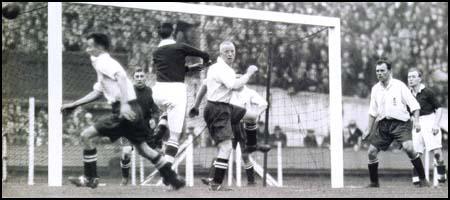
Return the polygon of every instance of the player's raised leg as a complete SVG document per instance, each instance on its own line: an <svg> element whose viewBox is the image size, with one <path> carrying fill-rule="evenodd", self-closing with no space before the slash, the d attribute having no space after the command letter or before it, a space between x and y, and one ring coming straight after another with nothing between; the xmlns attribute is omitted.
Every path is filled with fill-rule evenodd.
<svg viewBox="0 0 450 200"><path fill-rule="evenodd" d="M164 156L157 151L149 147L147 143L145 142L139 142L134 144L138 153L152 162L153 163L160 173L164 181L165 182L169 184L176 190L177 190L185 186L185 181L179 176L171 169L172 165L172 164L165 159Z"/></svg>
<svg viewBox="0 0 450 200"><path fill-rule="evenodd" d="M271 147L269 145L259 144L257 142L257 125L255 120L246 120L245 123L245 131L247 135L246 146L244 152L250 153L256 151L266 152L270 151Z"/></svg>

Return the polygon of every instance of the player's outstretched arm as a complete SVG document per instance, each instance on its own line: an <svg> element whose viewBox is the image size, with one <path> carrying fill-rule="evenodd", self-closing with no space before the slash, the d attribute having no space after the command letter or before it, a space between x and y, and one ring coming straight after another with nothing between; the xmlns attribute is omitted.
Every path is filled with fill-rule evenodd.
<svg viewBox="0 0 450 200"><path fill-rule="evenodd" d="M209 54L194 47L190 46L186 44L183 44L183 47L182 47L187 56L191 56L200 57L203 59L203 63L208 63L210 59L210 58Z"/></svg>
<svg viewBox="0 0 450 200"><path fill-rule="evenodd" d="M125 74L120 73L116 73L115 76L115 77L118 82L121 94L121 100L120 98L121 103L120 110L120 116L130 121L134 121L136 116L136 115L129 104L128 103L128 97L127 82L127 78Z"/></svg>
<svg viewBox="0 0 450 200"><path fill-rule="evenodd" d="M206 63L198 63L190 65L186 65L186 72L197 72L202 70L210 66L212 63L213 62L209 61Z"/></svg>
<svg viewBox="0 0 450 200"><path fill-rule="evenodd" d="M196 97L194 105L190 110L189 113L189 117L192 117L190 118L197 116L199 113L199 106L201 102L207 91L207 87L206 84L202 84L202 85L199 92Z"/></svg>
<svg viewBox="0 0 450 200"><path fill-rule="evenodd" d="M228 88L233 89L239 89L245 85L249 80L250 78L258 69L255 65L252 65L247 68L247 72L239 78L237 79L234 77L219 77L222 78L222 79L223 84Z"/></svg>
<svg viewBox="0 0 450 200"><path fill-rule="evenodd" d="M92 92L74 102L65 104L63 104L61 108L61 112L64 114L68 113L75 109L79 106L95 101L101 97L102 93L98 91L94 90Z"/></svg>

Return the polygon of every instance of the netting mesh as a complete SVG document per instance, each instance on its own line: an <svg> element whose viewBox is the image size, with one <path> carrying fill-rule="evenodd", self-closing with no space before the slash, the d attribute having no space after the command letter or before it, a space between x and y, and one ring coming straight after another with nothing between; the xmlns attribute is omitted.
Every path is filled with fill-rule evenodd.
<svg viewBox="0 0 450 200"><path fill-rule="evenodd" d="M9 20L2 17L2 137L3 143L2 158L3 156L2 166L8 166L8 171L10 175L26 176L28 164L29 106L29 97L35 97L35 133L36 137L34 141L36 148L36 164L43 165L47 165L46 143L47 139L47 105L46 101L48 92L47 88L47 14L46 3L36 3L16 3L20 8L20 14L14 19ZM7 2L2 2L2 7L11 3ZM6 171L3 171L3 177L6 178Z"/></svg>
<svg viewBox="0 0 450 200"><path fill-rule="evenodd" d="M96 78L88 56L84 51L84 36L91 32L104 32L110 36L112 43L112 55L130 72L136 67L142 67L148 71L149 77L148 85L153 86L155 78L152 62L152 53L159 42L155 28L162 22L170 22L177 24L174 38L208 52L215 61L218 55L219 44L225 40L233 41L236 47L236 71L243 74L249 65L256 64L260 70L251 79L249 87L256 90L262 97L266 98L267 66L272 65L271 93L269 122L270 143L274 149L268 153L268 167L271 174L276 177L277 158L275 141L283 141L283 168L286 173L316 175L321 177L319 184L329 184L329 149L328 86L327 37L323 27L284 24L253 20L236 19L176 13L91 5L63 4L63 97L65 102L74 101L91 91ZM70 174L82 172L82 150L79 139L80 132L101 116L109 113L110 106L103 101L78 108L74 113L64 116L63 133L63 155L64 177ZM203 132L195 139L194 159L195 177L204 176L216 154L216 150L209 138L202 116L194 118L186 118L186 131L192 126L195 133ZM97 141L99 176L120 177L120 147L117 143L112 144L107 140ZM42 97L42 106L37 106L37 121L41 115L46 117L46 91L41 90L46 87L46 60L42 64L42 73L30 73L37 76L24 78L23 82L32 81L44 81L40 83L30 83L26 86L16 87L27 89L13 90L15 82L10 83L9 91L4 93L13 95L16 91L37 93L23 94L20 98L25 99L30 96ZM188 108L192 106L202 80L206 75L204 71L200 73L189 74L185 82L188 86ZM36 165L46 170L47 162L46 134L36 140L41 141L36 150ZM22 167L26 166L26 142L8 151L21 152L21 157L15 155L9 165ZM46 31L46 8L39 11L41 30L33 32L20 31L20 35L26 32L29 39L37 37ZM36 56L36 52L45 53L46 40L41 50L29 51L34 53L24 59L15 59L21 62L30 59L33 63L48 57ZM264 141L263 126L265 113L260 118L259 143ZM5 43L3 54L23 45ZM254 153L252 158L262 166L264 154ZM20 18L21 24L29 28L31 18ZM34 72L38 69L36 64L24 65ZM154 168L149 162L145 161L146 172ZM21 79L23 74L18 71L12 77ZM188 58L188 64L196 63L198 59ZM3 89L8 78L2 77ZM28 42L34 49L40 45ZM199 106L201 114L206 101ZM179 144L187 137L185 132ZM13 37L19 34L5 33ZM303 187L315 187L306 183ZM185 167L180 167L182 174Z"/></svg>

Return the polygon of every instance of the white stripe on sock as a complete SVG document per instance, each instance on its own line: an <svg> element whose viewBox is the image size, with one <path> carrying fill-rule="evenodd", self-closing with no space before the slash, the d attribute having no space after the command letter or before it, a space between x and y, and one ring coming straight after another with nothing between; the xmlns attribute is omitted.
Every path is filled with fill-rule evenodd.
<svg viewBox="0 0 450 200"><path fill-rule="evenodd" d="M372 164L377 163L380 161L377 159L375 160L371 160L373 161L369 160L368 163L368 164Z"/></svg>
<svg viewBox="0 0 450 200"><path fill-rule="evenodd" d="M94 158L90 159L83 159L83 162L93 162L97 161L97 158Z"/></svg>

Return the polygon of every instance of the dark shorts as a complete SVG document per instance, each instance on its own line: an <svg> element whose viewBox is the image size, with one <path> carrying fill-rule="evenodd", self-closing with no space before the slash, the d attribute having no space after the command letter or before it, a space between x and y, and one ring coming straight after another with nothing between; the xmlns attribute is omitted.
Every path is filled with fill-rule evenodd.
<svg viewBox="0 0 450 200"><path fill-rule="evenodd" d="M379 149L385 151L389 148L390 144L394 141L398 142L400 144L404 142L412 139L412 124L411 119L405 122L398 120L393 119L389 120L384 119L379 121L376 126L375 131L368 136L367 141Z"/></svg>
<svg viewBox="0 0 450 200"><path fill-rule="evenodd" d="M233 124L232 127L234 138L232 141L233 149L236 149L238 142L240 145L242 151L245 147L247 136L246 138L246 133L244 128L244 124L243 122L239 122L241 123Z"/></svg>
<svg viewBox="0 0 450 200"><path fill-rule="evenodd" d="M115 141L121 137L125 137L127 139L132 143L139 143L144 142L148 140L150 135L150 128L147 121L143 117L143 113L141 108L135 99L129 102L129 104L136 115L136 119L133 121L126 120L125 118L119 118L120 110L120 104L121 103L117 102L112 105L112 113L105 117L98 120L94 125L94 126L101 136L105 136L110 138L111 142Z"/></svg>
<svg viewBox="0 0 450 200"><path fill-rule="evenodd" d="M209 101L205 107L203 115L208 128L209 133L211 137L214 141L216 145L225 140L233 139L232 127L231 126L232 107L227 103L213 102Z"/></svg>

